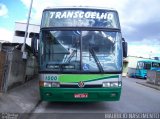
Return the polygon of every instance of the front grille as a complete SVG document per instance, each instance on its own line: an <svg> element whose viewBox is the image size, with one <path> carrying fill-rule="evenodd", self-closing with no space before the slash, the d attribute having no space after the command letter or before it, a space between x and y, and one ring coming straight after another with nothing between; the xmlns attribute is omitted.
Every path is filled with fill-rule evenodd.
<svg viewBox="0 0 160 119"><path fill-rule="evenodd" d="M60 88L80 88L82 87L77 86L79 85L66 84L62 84L61 83ZM102 85L100 84L98 85L84 85L84 87L81 88L103 88L102 87Z"/></svg>

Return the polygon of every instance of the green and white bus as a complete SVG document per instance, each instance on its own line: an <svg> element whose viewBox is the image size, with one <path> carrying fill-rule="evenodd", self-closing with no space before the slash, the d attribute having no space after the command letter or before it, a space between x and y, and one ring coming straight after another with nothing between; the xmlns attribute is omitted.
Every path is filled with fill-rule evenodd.
<svg viewBox="0 0 160 119"><path fill-rule="evenodd" d="M127 44L122 37L119 19L117 11L110 9L99 8L69 7L59 7L52 9L45 9L43 12L40 30L40 37L38 53L39 59L39 77L40 95L42 100L47 101L117 101L120 99L122 84L121 74L122 74L123 57L127 56Z"/></svg>

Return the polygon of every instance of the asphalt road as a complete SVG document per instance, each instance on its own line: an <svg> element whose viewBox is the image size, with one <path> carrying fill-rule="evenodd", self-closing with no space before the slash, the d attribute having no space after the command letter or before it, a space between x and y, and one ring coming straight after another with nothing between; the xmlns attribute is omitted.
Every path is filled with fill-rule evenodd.
<svg viewBox="0 0 160 119"><path fill-rule="evenodd" d="M84 118L91 119L104 119L108 117L109 116L105 114L112 113L126 113L124 114L131 113L160 113L160 91L152 88L141 85L135 82L137 81L137 80L126 78L123 79L123 84L122 93L120 101L114 102L101 102L83 103L59 102L54 102L50 103L46 102L42 102L37 106L33 112L34 113L39 113L37 114L33 114L32 113L31 118L45 118L60 119L82 119L80 118L86 119Z"/></svg>

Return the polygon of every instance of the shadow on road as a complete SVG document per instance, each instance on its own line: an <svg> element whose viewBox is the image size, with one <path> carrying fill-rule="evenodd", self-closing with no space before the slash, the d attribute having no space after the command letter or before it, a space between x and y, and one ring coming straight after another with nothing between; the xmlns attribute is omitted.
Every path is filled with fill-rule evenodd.
<svg viewBox="0 0 160 119"><path fill-rule="evenodd" d="M113 103L111 102L51 102L46 104L46 108L49 110L62 110L63 108L63 111L70 112L84 112L82 113L88 112L86 113L91 112L89 113L96 112L101 112L105 110L105 112L107 112L111 111L111 107L112 108L110 103Z"/></svg>

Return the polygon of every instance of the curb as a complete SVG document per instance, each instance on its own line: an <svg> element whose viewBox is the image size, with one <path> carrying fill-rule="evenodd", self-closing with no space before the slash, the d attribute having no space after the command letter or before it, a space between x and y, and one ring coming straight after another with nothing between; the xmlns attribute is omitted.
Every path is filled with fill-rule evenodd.
<svg viewBox="0 0 160 119"><path fill-rule="evenodd" d="M135 82L137 83L147 87L149 87L160 91L160 87L157 86L153 84L150 84L146 82Z"/></svg>
<svg viewBox="0 0 160 119"><path fill-rule="evenodd" d="M32 116L35 110L42 101L43 100L39 100L32 109L28 112L24 114L21 114L19 115L20 119L22 118L25 119L30 119Z"/></svg>
<svg viewBox="0 0 160 119"><path fill-rule="evenodd" d="M39 100L36 104L30 111L29 113L32 114L38 106L42 101L43 100Z"/></svg>

